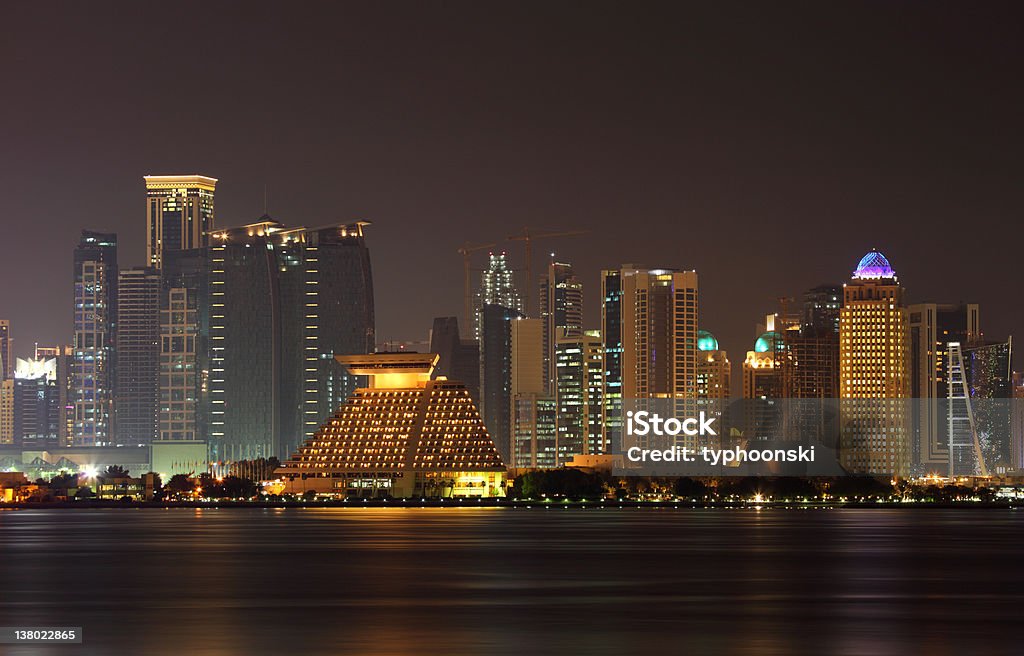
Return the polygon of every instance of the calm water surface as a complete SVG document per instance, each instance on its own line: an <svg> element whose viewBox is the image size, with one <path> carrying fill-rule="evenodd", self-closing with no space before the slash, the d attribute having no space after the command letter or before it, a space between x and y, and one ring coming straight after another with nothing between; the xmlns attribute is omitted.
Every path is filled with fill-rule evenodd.
<svg viewBox="0 0 1024 656"><path fill-rule="evenodd" d="M955 510L318 509L113 509L0 511L0 625L83 625L84 645L9 649L3 654L367 654L793 654L1024 654L1024 513L1001 510Z"/></svg>

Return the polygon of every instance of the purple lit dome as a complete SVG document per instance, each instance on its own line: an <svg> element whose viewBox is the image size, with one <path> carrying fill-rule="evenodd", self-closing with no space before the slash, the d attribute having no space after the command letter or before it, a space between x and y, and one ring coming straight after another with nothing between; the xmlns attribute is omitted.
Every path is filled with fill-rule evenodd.
<svg viewBox="0 0 1024 656"><path fill-rule="evenodd" d="M896 275L887 258L880 252L873 249L862 258L853 274L853 279L895 279Z"/></svg>

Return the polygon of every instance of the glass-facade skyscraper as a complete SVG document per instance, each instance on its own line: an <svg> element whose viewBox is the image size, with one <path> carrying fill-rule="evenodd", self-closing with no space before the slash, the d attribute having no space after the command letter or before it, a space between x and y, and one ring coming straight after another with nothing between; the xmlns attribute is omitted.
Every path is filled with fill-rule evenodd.
<svg viewBox="0 0 1024 656"><path fill-rule="evenodd" d="M335 355L368 354L375 348L373 294L369 252L363 236L366 221L313 229L288 227L264 215L257 223L217 232L209 251L209 373L206 417L213 461L232 461L264 457L287 457L356 389L358 379L335 361Z"/></svg>
<svg viewBox="0 0 1024 656"><path fill-rule="evenodd" d="M161 275L156 269L142 267L122 269L119 273L116 347L118 364L115 391L115 436L117 444L132 445L146 445L158 438Z"/></svg>
<svg viewBox="0 0 1024 656"><path fill-rule="evenodd" d="M112 412L113 390L116 379L116 312L118 295L117 288L117 239L115 234L83 231L80 242L74 252L74 350L72 372L72 390L74 409L74 428L71 442L75 446L94 446L110 444L112 440Z"/></svg>

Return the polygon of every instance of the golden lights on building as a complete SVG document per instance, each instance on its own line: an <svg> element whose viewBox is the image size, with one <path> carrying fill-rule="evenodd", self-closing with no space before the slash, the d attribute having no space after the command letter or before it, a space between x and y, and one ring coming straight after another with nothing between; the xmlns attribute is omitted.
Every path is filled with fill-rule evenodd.
<svg viewBox="0 0 1024 656"><path fill-rule="evenodd" d="M904 476L909 475L910 453L908 402L911 393L909 363L909 324L903 289L887 259L878 251L871 251L862 258L849 283L844 286L844 301L840 316L840 396L842 400L843 432L840 451L842 464L851 473Z"/></svg>
<svg viewBox="0 0 1024 656"><path fill-rule="evenodd" d="M368 497L486 497L503 495L506 468L463 382L443 379L429 380L438 359L436 354L388 353L336 357L354 375L370 377L370 387L359 388L276 473L286 480L286 490L296 494L311 490L323 494Z"/></svg>

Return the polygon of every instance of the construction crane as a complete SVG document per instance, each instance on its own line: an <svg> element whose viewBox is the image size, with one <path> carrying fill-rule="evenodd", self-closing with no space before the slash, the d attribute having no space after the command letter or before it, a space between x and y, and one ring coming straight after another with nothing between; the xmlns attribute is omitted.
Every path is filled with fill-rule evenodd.
<svg viewBox="0 0 1024 656"><path fill-rule="evenodd" d="M471 335L471 254L477 251L494 248L498 245L495 243L479 244L473 244L466 242L456 251L463 256L464 270L464 319L465 323L462 329L464 335Z"/></svg>
<svg viewBox="0 0 1024 656"><path fill-rule="evenodd" d="M532 280L532 241L540 239L575 236L587 234L589 230L554 231L548 230L538 230L524 227L521 234L508 236L509 241L525 241L526 277L524 300L524 312L529 315L531 311L530 304L530 299Z"/></svg>

